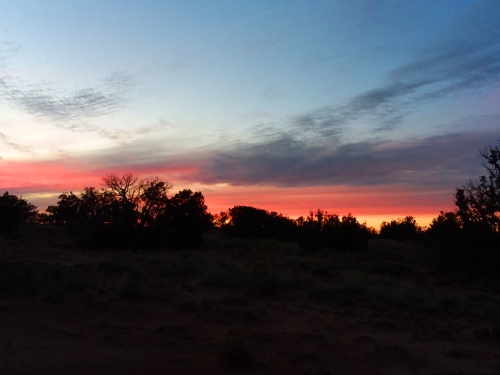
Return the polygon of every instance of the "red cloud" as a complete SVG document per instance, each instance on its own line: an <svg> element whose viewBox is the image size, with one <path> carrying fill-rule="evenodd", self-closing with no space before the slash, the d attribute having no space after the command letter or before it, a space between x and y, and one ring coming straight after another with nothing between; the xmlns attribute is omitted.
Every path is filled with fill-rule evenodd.
<svg viewBox="0 0 500 375"><path fill-rule="evenodd" d="M197 168L187 166L161 167L157 168L145 167L116 168L110 169L103 168L89 169L81 162L74 160L60 161L62 160L50 161L41 161L37 162L29 161L10 161L0 160L0 190L14 190L26 193L35 193L73 191L79 191L86 187L92 186L99 187L102 177L109 173L121 174L130 172L142 176L160 175L165 176L169 179L182 177L183 175L195 173Z"/></svg>

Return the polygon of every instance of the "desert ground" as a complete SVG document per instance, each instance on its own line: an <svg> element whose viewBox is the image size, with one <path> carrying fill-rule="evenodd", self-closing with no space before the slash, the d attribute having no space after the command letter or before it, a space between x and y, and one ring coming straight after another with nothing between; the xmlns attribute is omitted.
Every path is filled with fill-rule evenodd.
<svg viewBox="0 0 500 375"><path fill-rule="evenodd" d="M201 248L189 250L168 249L155 251L96 250L77 248L63 228L39 225L20 228L18 232L0 238L0 374L319 374L500 374L500 294L496 285L452 280L437 275L428 265L433 253L420 243L372 239L365 253L326 251L315 254L303 254L295 242L230 238L217 231L206 233Z"/></svg>

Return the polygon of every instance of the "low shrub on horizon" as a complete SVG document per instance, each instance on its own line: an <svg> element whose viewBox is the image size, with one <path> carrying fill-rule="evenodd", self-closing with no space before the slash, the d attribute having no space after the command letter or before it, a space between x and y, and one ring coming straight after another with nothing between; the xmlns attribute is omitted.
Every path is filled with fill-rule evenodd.
<svg viewBox="0 0 500 375"><path fill-rule="evenodd" d="M311 211L308 217L305 218L301 217L296 221L299 229L299 235L298 242L302 249L307 253L314 253L318 252L322 249L345 251L362 252L368 250L368 240L373 235L373 231L364 224L359 223L355 217L350 214L346 216L341 217L335 214L329 214L326 211L318 210L315 212Z"/></svg>
<svg viewBox="0 0 500 375"><path fill-rule="evenodd" d="M417 240L421 239L424 229L418 225L414 217L412 216L407 216L404 218L400 218L396 220L392 220L388 222L382 222L380 229L379 234L381 238L396 239L394 240L404 241Z"/></svg>

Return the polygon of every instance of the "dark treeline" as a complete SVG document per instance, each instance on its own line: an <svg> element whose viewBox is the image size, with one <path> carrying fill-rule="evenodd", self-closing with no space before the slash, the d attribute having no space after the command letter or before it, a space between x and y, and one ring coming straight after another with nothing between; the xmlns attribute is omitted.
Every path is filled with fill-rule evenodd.
<svg viewBox="0 0 500 375"><path fill-rule="evenodd" d="M293 219L278 213L247 206L236 206L216 215L211 215L207 210L202 193L185 189L169 197L172 186L168 181L155 177L142 179L130 174L119 175L109 174L102 179L102 188L86 187L79 195L72 192L61 194L56 204L48 207L46 213L38 213L35 206L23 199L5 192L0 198L0 232L7 233L15 231L18 225L24 223L52 224L66 227L75 237L79 246L102 248L134 248L195 247L201 244L203 232L216 228L230 236L246 238L274 238L280 240L297 241L304 252L313 253L325 250L354 251L361 252L366 250L369 238L375 236L402 241L423 241L432 251L432 265L437 271L463 277L500 275L500 148L493 147L481 152L487 174L479 177L479 182L470 181L464 186L455 190L456 211L452 212L443 212L426 228L419 227L412 216L381 223L379 234L349 214L343 217L320 210L310 212L308 216Z"/></svg>
<svg viewBox="0 0 500 375"><path fill-rule="evenodd" d="M202 193L183 190L169 197L168 193L172 187L170 183L157 177L141 179L131 174L117 175L111 174L104 177L102 181L103 188L86 187L81 193L61 193L56 204L48 207L45 213L38 213L35 207L21 198L5 193L0 204L1 231L6 232L13 232L18 224L28 222L64 226L72 233L78 246L100 248L136 248L140 249L170 247L195 247L201 244L203 233L211 229L217 229L235 237L248 238L273 238L278 240L297 241L304 252L314 253L324 249L331 249L345 251L366 251L368 240L376 231L360 223L350 214L342 217L320 210L312 212L306 217L293 219L278 213L247 206L235 206L217 215L211 215L207 210Z"/></svg>
<svg viewBox="0 0 500 375"><path fill-rule="evenodd" d="M361 251L366 250L369 236L375 233L374 229L370 229L364 224L360 224L355 217L349 215L341 218L337 215L331 215L325 211L319 210L312 212L306 217L300 217L294 220L275 212L271 212L264 210L246 206L236 206L216 216L214 224L234 236L246 238L274 238L280 240L297 240L303 251L310 252L316 252L322 249L332 249L346 251Z"/></svg>
<svg viewBox="0 0 500 375"><path fill-rule="evenodd" d="M183 190L169 198L167 194L172 186L169 182L156 177L140 179L132 174L125 174L121 177L111 173L102 179L103 189L87 188L78 195L71 192L61 194L56 205L47 207L47 214L41 217L42 222L66 226L77 238L80 245L101 248L121 247L132 248L144 248L169 246L190 247L199 245L204 232L212 227L213 217L208 213L202 193Z"/></svg>

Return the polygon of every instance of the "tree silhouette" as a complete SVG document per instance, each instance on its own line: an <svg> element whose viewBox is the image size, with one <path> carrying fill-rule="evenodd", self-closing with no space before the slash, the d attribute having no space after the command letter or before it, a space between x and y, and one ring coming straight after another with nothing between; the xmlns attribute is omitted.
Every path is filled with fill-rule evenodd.
<svg viewBox="0 0 500 375"><path fill-rule="evenodd" d="M130 173L126 173L121 176L114 174L109 174L102 178L102 183L104 187L124 205L130 204L137 206L142 192L143 188L141 181L137 177Z"/></svg>
<svg viewBox="0 0 500 375"><path fill-rule="evenodd" d="M144 227L152 224L158 214L166 207L167 201L167 193L173 185L169 182L158 177L152 177L140 179L132 174L127 173L120 176L113 174L108 174L102 180L104 191L112 197L112 203L110 207L112 214L112 225L116 227L129 228L137 225Z"/></svg>
<svg viewBox="0 0 500 375"><path fill-rule="evenodd" d="M426 233L426 244L433 249L433 265L437 270L460 277L491 280L500 280L500 149L496 147L490 147L479 154L485 161L483 165L487 171L487 175L480 176L479 181L475 182L471 180L464 186L455 190L455 202L457 209L455 213L443 213L433 221Z"/></svg>
<svg viewBox="0 0 500 375"><path fill-rule="evenodd" d="M113 196L107 192L98 190L92 187L86 187L79 197L72 192L60 194L57 205L49 206L46 211L51 215L52 221L56 224L71 225L81 225L81 221L90 221L99 224L109 223L112 217L110 208L113 201Z"/></svg>
<svg viewBox="0 0 500 375"><path fill-rule="evenodd" d="M480 176L478 183L471 180L462 189L456 189L455 198L455 203L458 209L457 214L461 219L464 226L472 226L483 225L496 233L500 232L500 149L496 146L479 153L486 162L482 165L486 168L488 175Z"/></svg>
<svg viewBox="0 0 500 375"><path fill-rule="evenodd" d="M53 222L57 224L65 225L80 219L80 213L81 199L72 192L66 193L59 194L58 201L55 205L48 206L46 210L50 215Z"/></svg>
<svg viewBox="0 0 500 375"><path fill-rule="evenodd" d="M165 239L174 245L184 247L198 246L201 242L202 234L213 226L212 221L213 217L207 210L202 192L192 192L189 188L179 192L165 202L165 206L157 215L154 226L166 237Z"/></svg>
<svg viewBox="0 0 500 375"><path fill-rule="evenodd" d="M398 240L402 241L409 240L416 240L420 238L423 232L423 230L417 223L413 216L407 216L404 218L400 218L396 220L392 220L388 222L382 222L380 229L380 236L384 238L389 238Z"/></svg>
<svg viewBox="0 0 500 375"><path fill-rule="evenodd" d="M47 211L51 216L47 219L55 223L67 226L78 238L78 242L86 246L106 247L131 246L142 246L143 242L151 243L150 239L144 237L145 233L152 234L144 228L153 226L157 216L165 210L168 201L167 194L172 185L168 181L155 177L144 178L140 179L129 173L121 176L114 174L109 174L102 179L103 189L87 187L78 196L71 192L61 194L56 205L47 207Z"/></svg>
<svg viewBox="0 0 500 375"><path fill-rule="evenodd" d="M220 226L226 229L234 236L248 238L274 238L282 240L293 240L296 236L296 226L293 220L281 214L249 206L241 206L237 205L225 212L222 212L217 218Z"/></svg>
<svg viewBox="0 0 500 375"><path fill-rule="evenodd" d="M253 238L266 237L267 231L266 225L267 211L265 210L247 206L240 206L238 205L228 210L228 216L230 220L230 230L235 236L249 238Z"/></svg>
<svg viewBox="0 0 500 375"><path fill-rule="evenodd" d="M167 194L173 185L157 177L143 179L141 182L141 191L139 207L140 208L139 221L139 225L142 227L147 226L151 226L154 222L159 214L163 212L167 206L168 202Z"/></svg>
<svg viewBox="0 0 500 375"><path fill-rule="evenodd" d="M316 212L310 211L309 216L305 218L301 217L296 221L300 231L299 244L304 251L311 252L316 252L322 249L333 249L343 251L365 251L367 248L367 243L371 233L370 229L364 224L359 223L355 217L350 214L346 216L341 217L335 214L328 214L328 212L318 209Z"/></svg>
<svg viewBox="0 0 500 375"><path fill-rule="evenodd" d="M26 223L26 222L35 221L37 213L36 207L22 198L10 194L6 191L0 198L0 232L8 233L16 230L19 224Z"/></svg>

